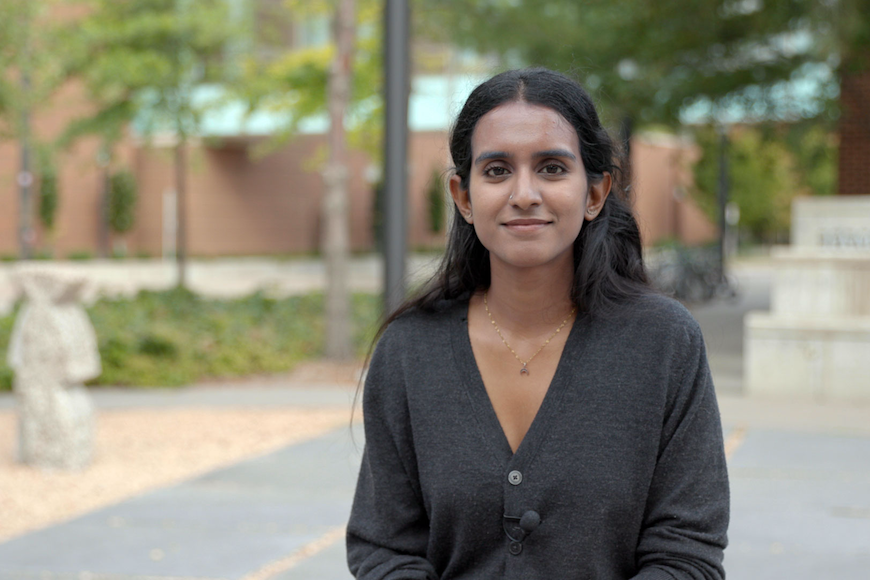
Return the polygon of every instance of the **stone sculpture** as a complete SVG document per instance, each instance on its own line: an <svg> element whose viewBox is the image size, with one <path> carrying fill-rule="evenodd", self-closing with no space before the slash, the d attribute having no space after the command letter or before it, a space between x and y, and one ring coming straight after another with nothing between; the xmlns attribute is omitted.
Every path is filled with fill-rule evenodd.
<svg viewBox="0 0 870 580"><path fill-rule="evenodd" d="M14 388L17 403L19 431L18 458L23 463L44 468L79 469L86 467L92 459L94 443L94 407L82 382L100 375L101 368L95 332L79 300L85 283L83 278L59 271L21 267L14 276L26 299L13 328L7 360L15 373Z"/></svg>

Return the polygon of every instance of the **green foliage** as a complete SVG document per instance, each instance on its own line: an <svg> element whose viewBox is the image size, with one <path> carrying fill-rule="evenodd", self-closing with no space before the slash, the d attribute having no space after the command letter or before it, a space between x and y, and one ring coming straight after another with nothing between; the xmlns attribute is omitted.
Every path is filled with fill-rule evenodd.
<svg viewBox="0 0 870 580"><path fill-rule="evenodd" d="M804 104L799 116L813 117L825 113L836 99L838 77L844 70L870 66L870 0L843 0L828 2L809 0L752 2L712 0L689 2L652 2L641 0L575 2L567 0L457 0L447 3L436 0L420 0L416 10L425 29L448 31L453 42L485 54L497 54L503 67L539 65L570 72L582 80L615 121L628 114L642 123L663 122L674 125L685 106L697 101L711 103L711 113L734 106L757 115L775 114L783 101L784 82L807 76L814 70L832 68L835 74L821 77L817 96L791 95Z"/></svg>
<svg viewBox="0 0 870 580"><path fill-rule="evenodd" d="M794 157L782 140L757 128L741 127L731 131L727 152L728 168L729 199L737 204L740 210L740 227L758 241L769 241L789 229L791 200L803 192L800 186L800 177ZM714 223L718 223L718 193L720 137L713 127L701 127L696 132L696 140L704 154L695 167L695 198Z"/></svg>
<svg viewBox="0 0 870 580"><path fill-rule="evenodd" d="M323 295L317 294L275 299L259 293L238 299L224 301L204 299L183 289L161 292L142 291L134 298L102 299L87 310L97 334L103 373L94 383L100 385L177 386L212 377L227 377L287 371L300 361L320 356L323 350ZM358 294L352 298L352 319L357 353L362 357L373 337L380 314L381 302L378 296ZM0 318L0 352L6 352L14 318L11 314ZM12 374L0 359L0 389L11 388Z"/></svg>
<svg viewBox="0 0 870 580"><path fill-rule="evenodd" d="M834 195L837 190L838 169L837 165L838 142L836 132L822 124L812 123L800 123L791 125L786 128L784 137L786 145L794 157L800 183L813 195Z"/></svg>
<svg viewBox="0 0 870 580"><path fill-rule="evenodd" d="M133 119L147 111L146 124L136 127L141 133L150 134L159 129L172 131L182 139L196 131L202 113L215 103L196 103L193 88L223 79L226 51L235 33L235 26L229 12L229 4L223 0L198 0L193 2L170 0L88 0L89 9L81 19L70 22L64 36L68 49L64 57L68 74L84 80L91 100L96 106L93 114L76 120L69 125L61 141L67 143L85 134L101 134L109 150Z"/></svg>
<svg viewBox="0 0 870 580"><path fill-rule="evenodd" d="M67 260L78 261L85 261L93 259L94 256L93 253L87 250L81 250L70 252L67 256Z"/></svg>
<svg viewBox="0 0 870 580"><path fill-rule="evenodd" d="M239 72L232 84L232 94L246 103L249 112L266 111L284 116L286 121L276 134L256 149L258 155L270 153L294 137L301 122L326 114L329 70L336 49L331 39L323 44L291 47L286 43L275 42L271 37L277 35L274 29L321 19L332 19L336 3L323 0L288 0L280 4L274 4L263 14L249 13L247 50L241 53ZM358 0L356 38L354 56L348 134L349 144L366 152L375 160L381 156L382 111L382 50L380 30L383 4L378 0Z"/></svg>
<svg viewBox="0 0 870 580"><path fill-rule="evenodd" d="M430 229L434 234L443 231L446 205L444 186L441 174L436 168L433 172L427 192L429 215L429 225Z"/></svg>
<svg viewBox="0 0 870 580"><path fill-rule="evenodd" d="M49 230L53 230L59 201L58 190L58 181L56 173L53 166L49 165L44 168L40 179L39 206L38 211L40 220L44 227Z"/></svg>
<svg viewBox="0 0 870 580"><path fill-rule="evenodd" d="M8 390L12 389L14 375L11 370L7 365L6 353L8 353L9 341L18 309L16 306L12 312L4 316L0 314L0 353L4 353L0 360L0 391Z"/></svg>
<svg viewBox="0 0 870 580"><path fill-rule="evenodd" d="M135 219L135 208L137 200L137 186L135 178L131 172L126 170L114 172L110 177L109 182L108 205L107 217L110 228L116 233L125 233L133 227Z"/></svg>
<svg viewBox="0 0 870 580"><path fill-rule="evenodd" d="M52 10L62 0L1 0L0 5L0 139L21 137L30 132L24 126L22 112L38 110L60 85L63 79L61 63L57 55L62 54L63 48L56 33L57 20L51 17ZM28 80L26 85L21 82L22 72L26 72Z"/></svg>

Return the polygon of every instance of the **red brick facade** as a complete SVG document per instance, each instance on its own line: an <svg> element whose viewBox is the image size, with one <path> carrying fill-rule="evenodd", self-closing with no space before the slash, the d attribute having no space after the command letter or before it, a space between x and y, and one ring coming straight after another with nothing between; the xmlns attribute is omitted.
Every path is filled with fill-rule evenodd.
<svg viewBox="0 0 870 580"><path fill-rule="evenodd" d="M863 195L870 194L870 70L860 74L844 76L841 81L841 104L842 110L839 129L840 135L839 160L839 183L838 190L841 195Z"/></svg>
<svg viewBox="0 0 870 580"><path fill-rule="evenodd" d="M326 142L325 135L302 135L275 153L256 161L249 157L249 143L194 144L189 152L188 191L188 250L191 256L303 254L317 250L320 230L320 200L324 180L315 168ZM716 232L689 200L679 201L674 194L682 189L687 174L682 146L672 143L654 143L640 139L633 146L636 209L647 245L664 238L678 238L691 243L710 239ZM74 253L98 254L99 242L99 203L102 186L101 171L97 165L97 139L85 139L58 159L60 203L54 231L50 234L37 227L36 251L50 251L59 259ZM173 190L172 148L137 143L128 138L117 150L115 165L133 171L140 189L133 230L124 237L128 255L160 256L164 251L164 196ZM409 210L408 241L411 248L439 246L445 234L431 232L427 191L434 171L442 171L450 165L445 132L414 132L409 141ZM351 157L351 246L358 251L373 249L372 213L374 204L371 161L358 151ZM17 143L0 142L0 256L16 256L19 195L15 177L21 161ZM70 117L87 109L81 91L69 86L49 111L36 117L33 129L45 140L55 137ZM34 190L34 210L38 204Z"/></svg>

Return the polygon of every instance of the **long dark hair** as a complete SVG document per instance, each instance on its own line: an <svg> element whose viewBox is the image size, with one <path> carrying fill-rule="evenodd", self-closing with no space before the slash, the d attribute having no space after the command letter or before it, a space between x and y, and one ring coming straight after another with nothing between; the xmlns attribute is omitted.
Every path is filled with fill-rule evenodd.
<svg viewBox="0 0 870 580"><path fill-rule="evenodd" d="M520 101L549 108L557 112L573 126L579 138L581 157L589 183L598 183L607 171L613 178L611 192L598 215L582 227L574 243L574 275L571 294L579 316L608 316L618 304L651 291L643 261L640 231L631 210L621 168L620 153L600 121L590 96L577 82L562 74L543 68L531 68L504 72L484 82L473 90L454 123L450 138L450 150L454 165L453 172L460 177L463 190L468 188L472 159L471 142L474 129L482 116L502 104ZM444 302L465 298L490 286L490 268L489 253L479 240L472 225L465 221L455 206L445 254L436 273L423 290L386 317L377 336L395 319L412 309L436 311Z"/></svg>

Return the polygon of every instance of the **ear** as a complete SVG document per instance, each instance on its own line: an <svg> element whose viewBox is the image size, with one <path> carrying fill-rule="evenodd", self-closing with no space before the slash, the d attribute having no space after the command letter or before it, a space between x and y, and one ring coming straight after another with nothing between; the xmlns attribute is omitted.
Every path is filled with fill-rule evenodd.
<svg viewBox="0 0 870 580"><path fill-rule="evenodd" d="M604 172L603 176L598 182L591 185L587 196L586 205L585 220L590 221L596 217L601 210L612 187L612 175L608 172Z"/></svg>
<svg viewBox="0 0 870 580"><path fill-rule="evenodd" d="M461 183L461 177L457 175L453 175L448 182L450 193L456 206L462 215L469 224L473 224L473 216L470 197L468 189L463 189Z"/></svg>

